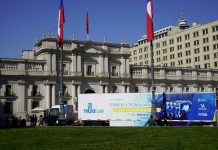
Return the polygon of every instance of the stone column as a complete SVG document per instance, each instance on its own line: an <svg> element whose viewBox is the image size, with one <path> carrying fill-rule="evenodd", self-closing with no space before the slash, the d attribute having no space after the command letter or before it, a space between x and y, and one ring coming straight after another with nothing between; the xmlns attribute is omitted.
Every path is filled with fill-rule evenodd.
<svg viewBox="0 0 218 150"><path fill-rule="evenodd" d="M74 76L77 71L77 64L76 55L74 53L71 58L72 58L72 64L71 62L72 66L71 64L72 68L71 71L72 69L72 73Z"/></svg>
<svg viewBox="0 0 218 150"><path fill-rule="evenodd" d="M104 64L102 55L100 53L99 58L99 73L98 73L100 77L103 72L103 66Z"/></svg>
<svg viewBox="0 0 218 150"><path fill-rule="evenodd" d="M125 85L122 85L122 93L125 93Z"/></svg>
<svg viewBox="0 0 218 150"><path fill-rule="evenodd" d="M130 74L129 61L129 60L130 59L126 59L126 75L127 73L129 77Z"/></svg>
<svg viewBox="0 0 218 150"><path fill-rule="evenodd" d="M161 85L160 83L161 88L160 92L166 92L166 86L163 82Z"/></svg>
<svg viewBox="0 0 218 150"><path fill-rule="evenodd" d="M56 105L56 85L54 83L52 86L52 106L55 105Z"/></svg>
<svg viewBox="0 0 218 150"><path fill-rule="evenodd" d="M105 85L100 85L100 87L99 85L100 89L99 93L104 93L103 90L103 86Z"/></svg>
<svg viewBox="0 0 218 150"><path fill-rule="evenodd" d="M182 84L177 84L177 88L176 92L182 92Z"/></svg>
<svg viewBox="0 0 218 150"><path fill-rule="evenodd" d="M148 84L147 83L143 83L143 90L144 88L143 92L147 93L148 91Z"/></svg>
<svg viewBox="0 0 218 150"><path fill-rule="evenodd" d="M56 58L56 54L52 54L52 65L51 63L52 70L52 74L55 75L57 74L56 67L56 60L57 62Z"/></svg>
<svg viewBox="0 0 218 150"><path fill-rule="evenodd" d="M44 98L45 102L45 107L46 109L50 109L51 105L50 100L51 102L50 92L51 94L50 89L50 84L46 84L45 87L45 100Z"/></svg>
<svg viewBox="0 0 218 150"><path fill-rule="evenodd" d="M198 92L198 85L197 84L193 84L191 92Z"/></svg>
<svg viewBox="0 0 218 150"><path fill-rule="evenodd" d="M121 72L120 71L121 75L122 77L125 73L125 60L123 56L121 56L121 70L120 68Z"/></svg>
<svg viewBox="0 0 218 150"><path fill-rule="evenodd" d="M81 56L79 54L77 57L77 72L81 73Z"/></svg>
<svg viewBox="0 0 218 150"><path fill-rule="evenodd" d="M46 61L47 59L46 66L47 66L46 69L46 73L47 75L51 73L52 64L51 59L51 54L47 53L46 54Z"/></svg>
<svg viewBox="0 0 218 150"><path fill-rule="evenodd" d="M208 91L206 92L213 92L213 85L212 84L208 84Z"/></svg>
<svg viewBox="0 0 218 150"><path fill-rule="evenodd" d="M105 73L108 73L109 72L108 67L108 58L109 57L105 56L104 63L104 67Z"/></svg>
<svg viewBox="0 0 218 150"><path fill-rule="evenodd" d="M129 89L130 89L128 84L127 89L127 93L129 93Z"/></svg>
<svg viewBox="0 0 218 150"><path fill-rule="evenodd" d="M79 85L78 84L77 91L77 98L78 96L81 92L81 88L80 90L81 86Z"/></svg>
<svg viewBox="0 0 218 150"><path fill-rule="evenodd" d="M77 94L75 93L77 92L76 89L76 85L73 84L72 87L72 97L76 97Z"/></svg>
<svg viewBox="0 0 218 150"><path fill-rule="evenodd" d="M108 85L105 85L105 93L108 93Z"/></svg>
<svg viewBox="0 0 218 150"><path fill-rule="evenodd" d="M26 96L26 92L25 81L23 81L19 80L18 83L18 92L19 90L18 95L18 101L17 106L18 110L16 110L20 113L25 113L23 112L27 111L27 105Z"/></svg>

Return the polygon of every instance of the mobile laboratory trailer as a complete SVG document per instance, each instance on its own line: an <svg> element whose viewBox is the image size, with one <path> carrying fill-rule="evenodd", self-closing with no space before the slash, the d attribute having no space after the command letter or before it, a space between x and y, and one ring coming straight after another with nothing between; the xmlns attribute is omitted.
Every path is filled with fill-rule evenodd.
<svg viewBox="0 0 218 150"><path fill-rule="evenodd" d="M82 123L84 125L99 125L122 126L144 126L151 114L151 109L152 105L151 103L152 97L151 93L108 93L106 94L80 94L78 100L78 118ZM165 119L173 125L181 125L185 126L192 125L214 125L216 120L215 97L215 93L156 93L155 96L157 115L158 120Z"/></svg>

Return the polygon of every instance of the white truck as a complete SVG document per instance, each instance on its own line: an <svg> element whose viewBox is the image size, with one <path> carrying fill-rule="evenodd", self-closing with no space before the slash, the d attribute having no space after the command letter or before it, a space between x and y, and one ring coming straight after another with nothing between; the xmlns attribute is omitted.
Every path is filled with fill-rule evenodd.
<svg viewBox="0 0 218 150"><path fill-rule="evenodd" d="M151 101L152 97L151 93L110 93L106 94L80 94L78 98L78 119L85 125L99 125L122 126L144 126L151 114ZM214 118L216 113L215 108L215 93L156 93L155 96L157 114L157 118L166 119L176 125L190 125L193 123L202 125L215 122Z"/></svg>
<svg viewBox="0 0 218 150"><path fill-rule="evenodd" d="M53 106L52 106L49 112L47 117L48 121L48 124L53 125L58 124L58 119L60 111L60 105L55 105ZM69 124L73 123L73 122L75 118L74 117L74 109L73 105L66 105L65 103L64 108L64 116L67 124L68 122Z"/></svg>

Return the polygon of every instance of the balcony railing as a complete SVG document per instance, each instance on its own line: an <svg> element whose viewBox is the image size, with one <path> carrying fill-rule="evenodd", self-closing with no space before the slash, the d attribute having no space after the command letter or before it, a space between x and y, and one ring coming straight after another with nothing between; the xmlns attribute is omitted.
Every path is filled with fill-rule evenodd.
<svg viewBox="0 0 218 150"><path fill-rule="evenodd" d="M94 72L86 72L86 76L94 76Z"/></svg>

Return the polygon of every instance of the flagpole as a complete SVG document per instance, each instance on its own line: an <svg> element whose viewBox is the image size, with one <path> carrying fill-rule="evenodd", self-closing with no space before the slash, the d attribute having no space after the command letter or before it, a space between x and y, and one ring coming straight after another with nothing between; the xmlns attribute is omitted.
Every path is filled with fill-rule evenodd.
<svg viewBox="0 0 218 150"><path fill-rule="evenodd" d="M89 41L89 34L87 34L87 41Z"/></svg>
<svg viewBox="0 0 218 150"><path fill-rule="evenodd" d="M59 120L58 124L60 125L64 125L65 123L64 109L63 94L63 27L65 20L64 13L64 9L63 0L60 0L59 18L58 25L58 36L57 41L58 45L58 49L60 49L60 62L61 60L60 65L60 84L59 99L59 103L60 107L58 122Z"/></svg>
<svg viewBox="0 0 218 150"><path fill-rule="evenodd" d="M61 121L60 124L63 124L65 119L64 113L64 109L63 94L63 46L61 46L60 49L61 64L60 67L60 94L59 92L60 96L59 94L60 97L59 102L60 106L59 121Z"/></svg>
<svg viewBox="0 0 218 150"><path fill-rule="evenodd" d="M156 117L156 112L157 114L156 108L155 95L155 91L154 76L154 65L153 50L153 42L151 39L150 43L150 47L151 57L151 80L152 94L152 99L151 103L152 102L151 114L155 120Z"/></svg>

